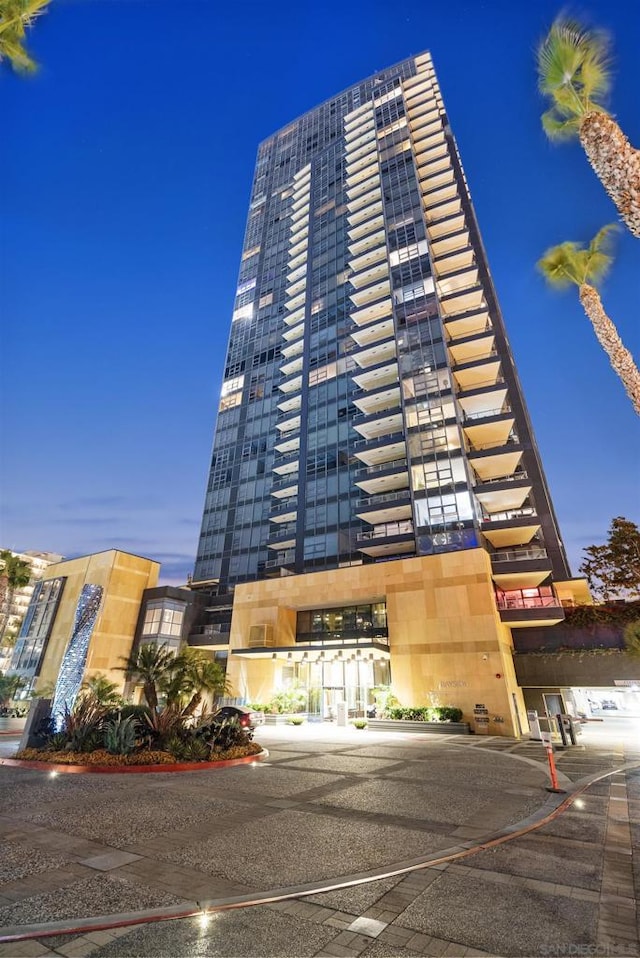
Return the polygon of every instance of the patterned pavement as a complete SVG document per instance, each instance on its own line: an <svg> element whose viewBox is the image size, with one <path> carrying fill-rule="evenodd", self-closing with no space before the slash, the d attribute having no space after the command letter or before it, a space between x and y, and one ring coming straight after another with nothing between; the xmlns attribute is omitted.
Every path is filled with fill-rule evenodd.
<svg viewBox="0 0 640 958"><path fill-rule="evenodd" d="M149 917L193 909L193 905L241 896L260 899L283 886L299 897L195 917L0 944L0 956L44 955L147 956L329 956L333 958L501 955L508 956L639 955L636 900L640 886L640 767L630 767L590 786L570 807L547 824L502 844L429 867L414 868L420 861L442 858L552 810L565 797L548 794L545 756L540 744L485 737L403 735L318 726L261 728L258 737L271 752L267 764L180 775L130 776L50 776L29 770L0 768L0 920L5 936L19 926L44 931L43 923L150 910ZM633 725L613 721L588 727L579 746L556 753L561 784L568 789L589 778L640 760L640 741ZM367 880L351 887L301 896L303 891L365 876ZM389 876L394 867L415 869Z"/></svg>

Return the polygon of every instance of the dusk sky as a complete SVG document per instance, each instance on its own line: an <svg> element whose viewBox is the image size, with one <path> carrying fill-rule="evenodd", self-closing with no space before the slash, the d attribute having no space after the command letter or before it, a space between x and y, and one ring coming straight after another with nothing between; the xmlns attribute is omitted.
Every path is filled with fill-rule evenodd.
<svg viewBox="0 0 640 958"><path fill-rule="evenodd" d="M222 4L205 0L55 0L29 33L28 48L42 66L36 77L23 79L0 64L3 141L1 152L0 307L2 311L0 548L57 552L69 557L115 547L162 561L161 582L183 582L193 568L254 163L258 142L342 89L408 56L430 49L459 149L573 572L577 574L583 547L604 540L612 516L640 521L640 431L637 417L579 305L577 293L548 290L534 265L547 247L566 240L587 241L617 214L578 145L553 146L539 126L544 104L536 89L534 49L562 5L556 0L372 0ZM634 146L640 147L640 5L628 0L587 0L576 12L614 35L614 76L611 108ZM640 242L621 228L611 274L602 287L603 302L629 350L640 360Z"/></svg>

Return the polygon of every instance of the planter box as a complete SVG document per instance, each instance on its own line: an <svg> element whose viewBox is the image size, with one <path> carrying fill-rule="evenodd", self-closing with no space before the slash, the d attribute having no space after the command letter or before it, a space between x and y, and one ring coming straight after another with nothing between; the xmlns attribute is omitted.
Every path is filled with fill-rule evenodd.
<svg viewBox="0 0 640 958"><path fill-rule="evenodd" d="M293 716L301 718L308 722L308 717L307 713L293 713L271 714L265 713L265 725L281 725L288 724Z"/></svg>
<svg viewBox="0 0 640 958"><path fill-rule="evenodd" d="M402 720L378 719L368 719L368 726L373 730L381 731L450 734L470 734L470 728L468 723L458 722L429 722Z"/></svg>

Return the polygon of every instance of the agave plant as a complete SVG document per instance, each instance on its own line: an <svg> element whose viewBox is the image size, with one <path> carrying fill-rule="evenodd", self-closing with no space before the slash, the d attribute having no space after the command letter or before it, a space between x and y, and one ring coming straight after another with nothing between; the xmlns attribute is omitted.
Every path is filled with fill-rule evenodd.
<svg viewBox="0 0 640 958"><path fill-rule="evenodd" d="M538 267L550 284L560 288L565 288L575 284L578 288L580 301L599 341L631 400L636 412L640 415L640 375L632 355L623 344L615 326L605 312L598 292L594 284L604 277L611 264L610 241L611 233L615 226L609 225L600 230L588 246L573 242L566 242L549 249L539 261Z"/></svg>
<svg viewBox="0 0 640 958"><path fill-rule="evenodd" d="M610 42L606 32L585 30L580 23L560 15L554 22L548 35L538 48L537 61L540 92L551 99L552 106L542 117L543 128L551 140L579 139L590 163L632 234L640 239L640 151L633 148L615 120L603 106L611 89Z"/></svg>
<svg viewBox="0 0 640 958"><path fill-rule="evenodd" d="M136 736L137 724L135 719L131 716L126 718L119 717L107 723L104 729L104 742L106 750L111 754L118 755L127 755L134 751L136 744Z"/></svg>

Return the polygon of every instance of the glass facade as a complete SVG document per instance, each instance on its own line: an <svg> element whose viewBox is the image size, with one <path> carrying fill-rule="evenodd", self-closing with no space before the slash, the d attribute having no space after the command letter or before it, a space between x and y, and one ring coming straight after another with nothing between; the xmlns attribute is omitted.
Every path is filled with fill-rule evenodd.
<svg viewBox="0 0 640 958"><path fill-rule="evenodd" d="M20 630L13 653L11 664L11 672L19 675L29 682L25 692L30 689L42 661L65 583L65 577L58 577L35 583L29 606Z"/></svg>
<svg viewBox="0 0 640 958"><path fill-rule="evenodd" d="M496 587L504 593L570 576L457 150L429 55L421 54L373 76L299 118L259 146L232 320L193 585L215 582L222 593L240 582L482 546L491 554ZM346 608L299 614L299 634L332 631L358 631L357 610ZM377 613L373 605L367 613L373 629Z"/></svg>

